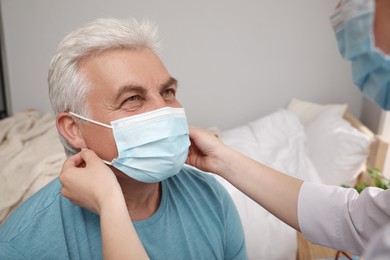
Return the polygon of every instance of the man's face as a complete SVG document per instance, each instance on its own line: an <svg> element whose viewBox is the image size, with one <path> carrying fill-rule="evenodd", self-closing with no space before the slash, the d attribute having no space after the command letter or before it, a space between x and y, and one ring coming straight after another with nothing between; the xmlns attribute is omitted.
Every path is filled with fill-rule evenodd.
<svg viewBox="0 0 390 260"><path fill-rule="evenodd" d="M92 55L81 61L80 68L81 72L85 75L91 84L91 88L86 97L86 106L90 114L90 118L109 125L111 121L168 106L173 107L181 107L181 105L176 99L176 80L172 78L158 57L148 49L139 50L116 49L106 51L96 55ZM109 161L117 157L117 150L112 130L98 125L86 122L80 125L80 130L88 148L94 150L100 158Z"/></svg>

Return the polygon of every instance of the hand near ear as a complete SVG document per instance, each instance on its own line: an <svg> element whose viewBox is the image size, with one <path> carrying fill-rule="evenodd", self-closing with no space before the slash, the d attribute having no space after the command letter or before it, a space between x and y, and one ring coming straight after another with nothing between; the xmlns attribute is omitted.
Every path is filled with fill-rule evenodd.
<svg viewBox="0 0 390 260"><path fill-rule="evenodd" d="M96 213L100 214L100 212L105 205L105 203L109 203L113 200L124 200L121 188L114 174L92 150L84 149L83 151L67 159L64 164L59 179L63 186L62 191L63 196L71 200L71 202L77 205L88 209Z"/></svg>
<svg viewBox="0 0 390 260"><path fill-rule="evenodd" d="M102 253L104 259L149 259L147 254L138 236L130 218L123 194L120 186L114 174L92 150L84 149L79 153L67 159L64 164L61 172L60 179L63 186L62 190L62 194L72 202L77 205L88 209L100 215L100 220L102 240Z"/></svg>

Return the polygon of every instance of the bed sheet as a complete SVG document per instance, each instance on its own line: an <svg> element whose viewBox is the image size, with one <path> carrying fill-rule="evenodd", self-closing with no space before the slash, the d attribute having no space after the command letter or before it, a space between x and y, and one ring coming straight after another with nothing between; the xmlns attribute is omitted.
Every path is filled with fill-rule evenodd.
<svg viewBox="0 0 390 260"><path fill-rule="evenodd" d="M19 205L34 193L53 179L58 176L60 170L65 159L65 155L63 147L59 140L55 122L50 114L41 116L35 111L26 111L0 121L0 216L0 224L11 213L13 209Z"/></svg>

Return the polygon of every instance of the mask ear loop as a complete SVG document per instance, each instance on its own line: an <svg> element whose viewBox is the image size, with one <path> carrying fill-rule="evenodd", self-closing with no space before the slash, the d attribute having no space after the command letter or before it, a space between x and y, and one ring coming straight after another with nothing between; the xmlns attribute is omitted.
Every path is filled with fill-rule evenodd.
<svg viewBox="0 0 390 260"><path fill-rule="evenodd" d="M105 164L112 166L112 163L105 160L101 159Z"/></svg>
<svg viewBox="0 0 390 260"><path fill-rule="evenodd" d="M72 112L68 112L70 115L71 113L71 115L83 120L99 125L105 127L113 129L111 128L114 128L110 125L105 124L91 119L85 117L74 113Z"/></svg>

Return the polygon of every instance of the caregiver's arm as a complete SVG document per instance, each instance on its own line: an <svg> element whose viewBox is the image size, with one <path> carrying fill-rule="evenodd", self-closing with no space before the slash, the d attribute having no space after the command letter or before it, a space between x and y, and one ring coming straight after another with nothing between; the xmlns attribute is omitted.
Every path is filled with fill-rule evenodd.
<svg viewBox="0 0 390 260"><path fill-rule="evenodd" d="M337 249L360 254L362 253L370 238L380 228L390 221L390 208L388 204L390 197L390 189L385 191L372 187L368 188L360 195L352 188L348 189L336 186L308 183L284 174L263 165L227 147L218 139L204 130L198 129L190 129L191 145L187 163L206 171L215 173L224 178L252 199L283 221L304 234L305 238L315 243Z"/></svg>
<svg viewBox="0 0 390 260"><path fill-rule="evenodd" d="M69 199L75 204L88 209L100 215L100 220L102 240L102 253L104 259L148 259L147 254L143 247L130 218L121 188L114 174L96 155L92 150L84 150L79 153L67 159L64 163L60 177L60 180L63 186L62 194Z"/></svg>
<svg viewBox="0 0 390 260"><path fill-rule="evenodd" d="M190 129L190 135L192 144L191 145L187 162L188 163L203 170L215 173L221 176L284 222L296 229L300 230L298 222L297 205L299 191L303 182L300 180L281 173L247 157L225 146L220 140L201 129Z"/></svg>
<svg viewBox="0 0 390 260"><path fill-rule="evenodd" d="M374 30L376 46L386 53L386 54L390 54L390 1L388 0L376 0L375 3L375 11Z"/></svg>

